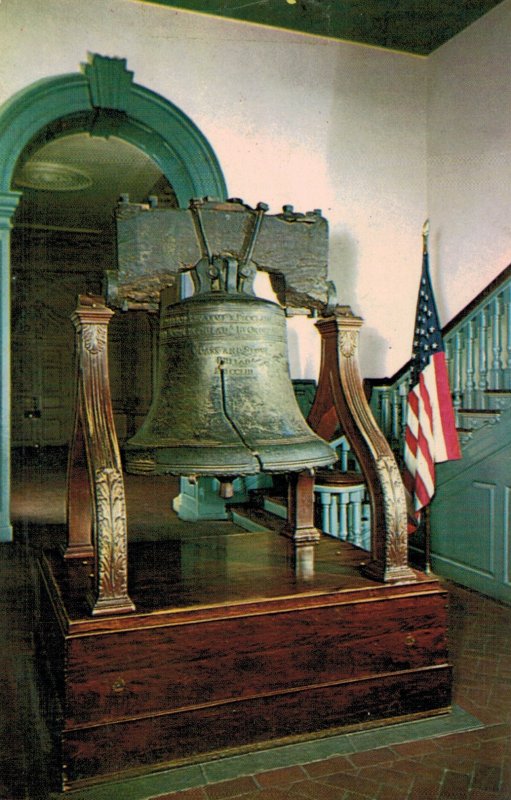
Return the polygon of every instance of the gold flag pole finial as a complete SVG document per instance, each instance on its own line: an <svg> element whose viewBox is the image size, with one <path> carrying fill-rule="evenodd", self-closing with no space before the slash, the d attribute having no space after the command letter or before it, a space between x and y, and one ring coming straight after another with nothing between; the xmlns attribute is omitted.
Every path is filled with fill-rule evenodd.
<svg viewBox="0 0 511 800"><path fill-rule="evenodd" d="M423 243L423 253L427 253L428 251L428 246L429 230L430 226L429 223L429 219L426 219L426 220L423 225L422 231Z"/></svg>

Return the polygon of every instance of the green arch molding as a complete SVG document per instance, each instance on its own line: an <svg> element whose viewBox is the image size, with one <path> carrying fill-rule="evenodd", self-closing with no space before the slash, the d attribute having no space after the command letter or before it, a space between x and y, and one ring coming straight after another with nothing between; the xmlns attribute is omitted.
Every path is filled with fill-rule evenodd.
<svg viewBox="0 0 511 800"><path fill-rule="evenodd" d="M14 170L23 152L43 134L46 139L86 130L95 137L114 135L138 147L156 163L173 187L180 206L187 206L190 198L207 196L224 199L228 196L222 171L213 149L199 129L181 110L164 98L133 81L133 73L126 68L126 60L91 54L79 72L43 79L21 90L0 107L0 409L0 541L11 541L10 496L10 242L11 219L22 194L11 189Z"/></svg>
<svg viewBox="0 0 511 800"><path fill-rule="evenodd" d="M133 82L133 73L126 69L126 60L95 55L89 57L81 72L44 79L20 91L0 108L0 191L9 192L14 169L23 150L41 131L58 121L69 121L67 128L64 124L57 135L64 135L83 128L83 119L88 115L88 130L92 135L101 136L115 135L137 146L156 162L174 188L180 205L186 206L192 197L210 196L225 200L227 192L221 168L214 152L204 135L184 113L163 97ZM74 124L73 119L82 119L82 123Z"/></svg>

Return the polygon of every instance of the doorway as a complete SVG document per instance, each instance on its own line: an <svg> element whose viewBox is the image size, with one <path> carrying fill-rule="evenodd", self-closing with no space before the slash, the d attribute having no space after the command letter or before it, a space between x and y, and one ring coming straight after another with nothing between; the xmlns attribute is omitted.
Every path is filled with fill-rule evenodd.
<svg viewBox="0 0 511 800"><path fill-rule="evenodd" d="M71 148L84 145L72 137L82 135L92 142L118 146L121 154L116 173L127 181L137 176L132 164L135 151L147 158L142 169L155 168L153 187L144 189L166 197L171 186L178 206L187 206L190 198L208 196L226 199L227 192L222 172L212 147L196 125L179 109L159 94L135 83L124 59L91 54L77 73L43 78L19 92L0 108L0 541L12 541L10 506L11 444L36 448L42 443L63 441L70 424L68 399L71 351L59 335L68 322L79 292L100 290L106 261L110 269L115 262L115 237L99 230L96 221L82 219L79 226L66 220L76 210L79 193L91 192L87 171L56 153L64 143ZM130 337L121 324L117 335L112 328L111 361L115 361L115 348L125 351L125 340ZM133 406L120 414L126 426L132 425L138 408ZM105 204L92 201L88 207L90 213L105 213ZM61 215L52 222L57 197L67 199L61 206ZM13 342L12 369L18 373L11 383L11 338ZM11 421L11 385L15 396L14 411ZM132 147L131 157L125 160L126 147ZM31 191L33 204L25 205ZM145 400L134 393L137 403ZM44 149L55 145L55 153ZM133 328L143 325L138 319Z"/></svg>

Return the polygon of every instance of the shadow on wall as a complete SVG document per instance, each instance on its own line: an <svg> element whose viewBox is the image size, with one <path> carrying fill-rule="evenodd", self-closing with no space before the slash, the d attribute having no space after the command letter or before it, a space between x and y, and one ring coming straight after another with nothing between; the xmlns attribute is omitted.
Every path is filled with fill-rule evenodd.
<svg viewBox="0 0 511 800"><path fill-rule="evenodd" d="M292 379L309 379L318 380L321 354L321 340L313 318L299 314L287 318L287 329L290 372ZM363 310L359 309L355 301L356 292L357 246L356 240L349 233L331 238L329 245L329 258L328 279L334 282L337 293L336 304L350 306L354 313L364 318ZM383 377L376 365L386 363L389 343L379 335L376 329L363 326L361 331L359 357L363 377Z"/></svg>
<svg viewBox="0 0 511 800"><path fill-rule="evenodd" d="M383 378L388 377L382 370L382 365L388 364L389 356L389 350L392 347L386 339L373 327L367 327L364 325L361 329L360 335L359 358L360 370L363 378Z"/></svg>
<svg viewBox="0 0 511 800"><path fill-rule="evenodd" d="M357 290L358 244L356 240L348 230L340 234L330 234L329 245L328 279L334 282L337 293L337 304L342 305L350 305L355 313L359 313L357 309Z"/></svg>
<svg viewBox="0 0 511 800"><path fill-rule="evenodd" d="M344 233L331 236L329 246L329 259L328 278L334 282L337 292L337 304L350 306L353 312L364 319L364 309L360 307L357 294L358 244L350 231ZM389 345L387 340L382 337L375 328L365 326L361 328L359 357L360 367L363 378L383 377L378 366L387 362Z"/></svg>

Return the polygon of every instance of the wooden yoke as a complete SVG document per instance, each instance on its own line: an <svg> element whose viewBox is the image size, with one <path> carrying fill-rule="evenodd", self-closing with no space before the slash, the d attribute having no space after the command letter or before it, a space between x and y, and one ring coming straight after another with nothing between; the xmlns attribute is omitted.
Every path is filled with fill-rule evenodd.
<svg viewBox="0 0 511 800"><path fill-rule="evenodd" d="M416 582L416 573L408 565L407 511L404 487L394 456L386 439L376 423L367 401L358 365L357 350L362 319L355 316L348 306L336 306L332 316L319 320L316 324L322 338L321 366L316 396L307 421L312 429L326 440L331 440L339 427L346 436L359 462L366 481L370 497L372 513L371 546L371 562L363 568L367 575L383 582L396 583Z"/></svg>
<svg viewBox="0 0 511 800"><path fill-rule="evenodd" d="M114 312L105 306L103 298L81 295L78 300L78 307L71 317L76 330L76 353L77 357L75 419L68 465L67 494L67 518L68 540L64 558L92 558L94 563L94 586L91 606L93 615L126 613L135 609L127 593L127 524L123 474L111 403L107 354L107 327Z"/></svg>

